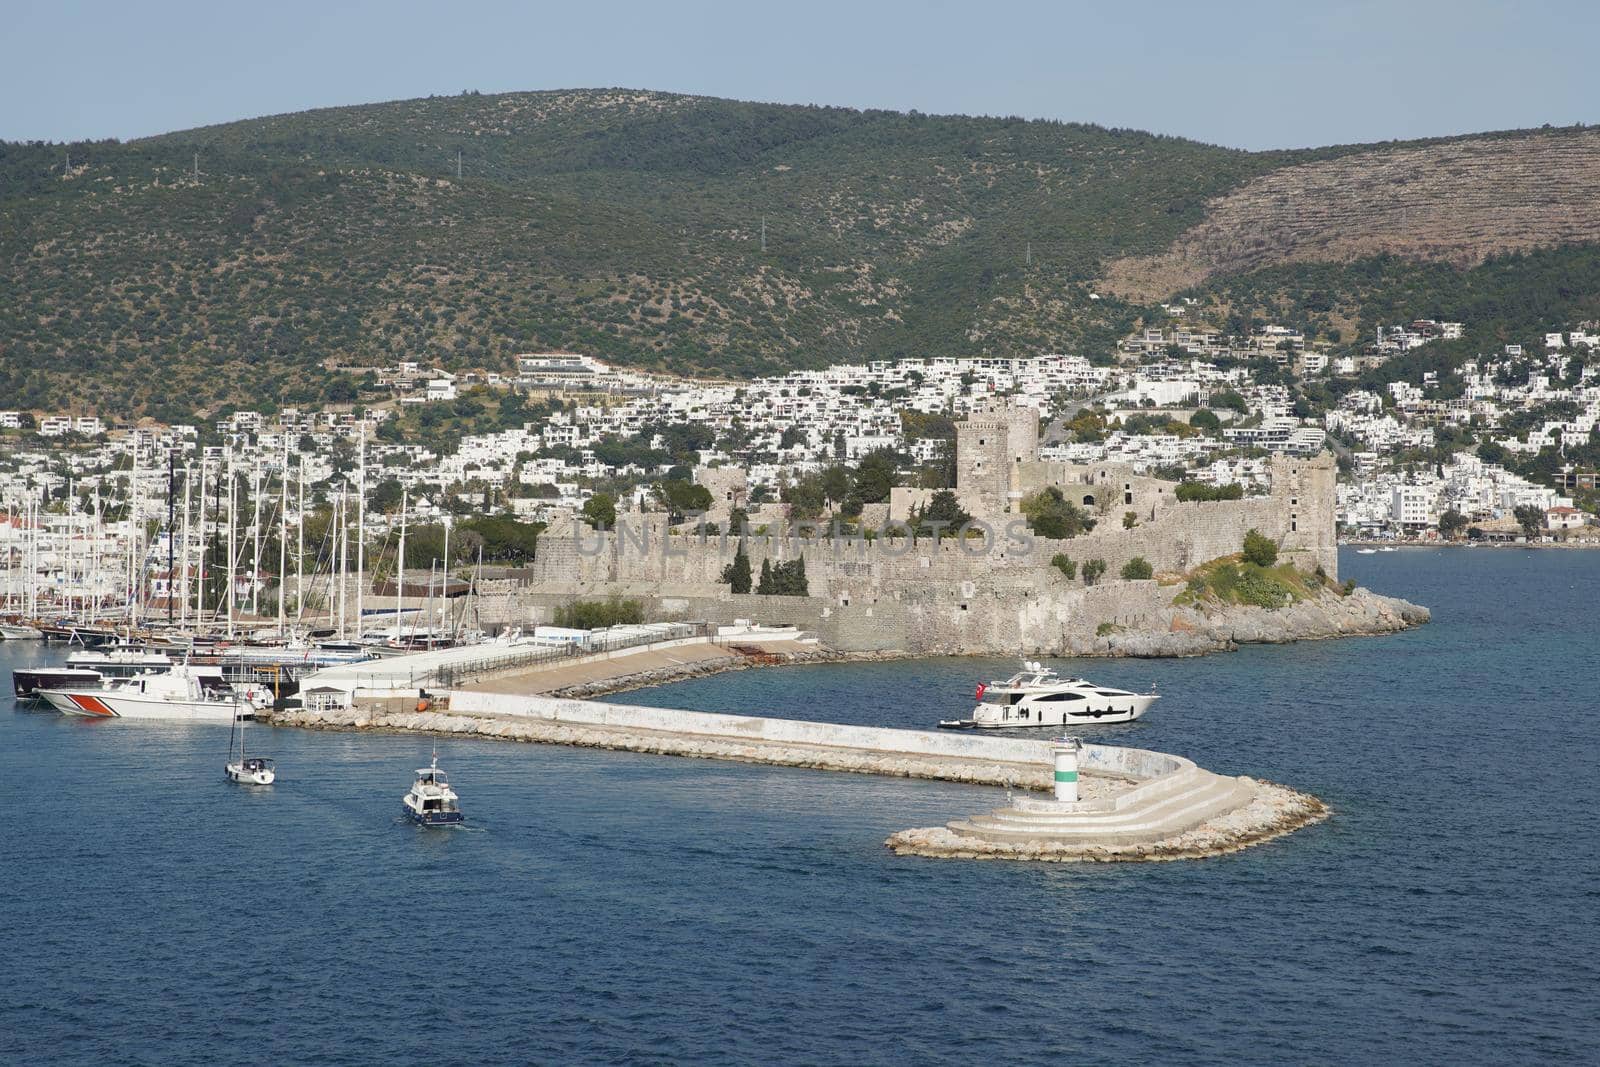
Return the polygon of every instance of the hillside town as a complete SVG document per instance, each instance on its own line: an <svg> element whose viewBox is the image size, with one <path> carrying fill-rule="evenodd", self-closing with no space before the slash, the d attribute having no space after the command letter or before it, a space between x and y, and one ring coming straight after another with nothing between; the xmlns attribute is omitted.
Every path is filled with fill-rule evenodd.
<svg viewBox="0 0 1600 1067"><path fill-rule="evenodd" d="M498 512L540 523L579 513L603 492L622 510L650 510L666 478L719 486L737 469L741 504L782 508L800 480L876 456L891 457L903 485L947 485L954 423L997 397L1040 416L1040 459L1079 464L1116 463L1146 474L1266 492L1273 455L1308 457L1330 447L1339 459L1337 517L1345 538L1585 541L1595 536L1596 471L1564 453L1592 454L1600 415L1600 364L1587 361L1600 339L1595 323L1548 334L1540 352L1513 345L1466 363L1456 376L1344 388L1325 412L1307 409L1305 384L1353 377L1400 352L1459 334L1460 324L1422 320L1382 329L1361 354L1332 360L1299 333L1268 325L1244 340L1170 326L1129 337L1109 365L1070 355L878 361L743 381L703 381L640 373L577 353L532 353L518 358L516 374L453 373L406 361L372 376L393 394L388 401L319 410L237 411L206 425L109 424L107 415L0 411L0 501L13 556L23 522L35 521L52 537L86 539L93 528L106 543L78 545L81 559L117 554L135 520L164 521L173 484L187 501L227 470L290 510L326 508L357 492L374 501L368 519L379 533L394 523L401 494L411 522L455 514ZM466 397L516 394L536 416L512 427L461 434L453 446L408 438L400 423L421 409L454 410ZM1292 368L1294 379L1273 375L1271 367Z"/></svg>

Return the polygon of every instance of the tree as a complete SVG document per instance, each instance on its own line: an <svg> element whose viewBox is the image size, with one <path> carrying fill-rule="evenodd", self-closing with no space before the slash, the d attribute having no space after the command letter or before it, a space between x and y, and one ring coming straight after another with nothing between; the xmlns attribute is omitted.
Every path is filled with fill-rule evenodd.
<svg viewBox="0 0 1600 1067"><path fill-rule="evenodd" d="M403 491L402 487L398 480L390 478L383 481L373 488L368 498L368 506L379 513L386 513L398 507L401 503Z"/></svg>
<svg viewBox="0 0 1600 1067"><path fill-rule="evenodd" d="M581 512L583 519L596 529L608 529L614 527L616 520L616 501L609 493L594 493L584 504Z"/></svg>
<svg viewBox="0 0 1600 1067"><path fill-rule="evenodd" d="M1542 509L1533 505L1519 505L1514 508L1513 514L1522 531L1524 536L1530 540L1537 536L1544 526L1545 516Z"/></svg>
<svg viewBox="0 0 1600 1067"><path fill-rule="evenodd" d="M953 491L947 489L934 492L927 506L920 514L913 516L910 526L919 534L933 534L937 537L945 532L952 532L971 521L971 517L960 505ZM935 527L934 523L943 523Z"/></svg>
<svg viewBox="0 0 1600 1067"><path fill-rule="evenodd" d="M888 500L898 472L898 464L894 452L880 448L863 457L857 466L854 479L853 497L864 503L880 503Z"/></svg>
<svg viewBox="0 0 1600 1067"><path fill-rule="evenodd" d="M1093 529L1095 521L1071 502L1066 499L1059 488L1052 486L1023 499L1020 506L1031 530L1040 537L1062 539L1074 537Z"/></svg>
<svg viewBox="0 0 1600 1067"><path fill-rule="evenodd" d="M670 524L682 523L686 514L693 512L703 513L709 510L713 502L710 491L704 486L695 484L683 479L671 478L658 483L655 489L655 497L667 510Z"/></svg>
<svg viewBox="0 0 1600 1067"><path fill-rule="evenodd" d="M742 541L737 550L733 561L722 571L722 581L727 582L732 593L739 594L751 592L752 582L752 571L749 559Z"/></svg>
<svg viewBox="0 0 1600 1067"><path fill-rule="evenodd" d="M1138 521L1136 512L1128 511L1124 513L1122 522L1124 530L1132 529L1136 526Z"/></svg>
<svg viewBox="0 0 1600 1067"><path fill-rule="evenodd" d="M1245 535L1243 543L1243 555L1246 561L1264 568L1273 566L1276 562L1278 553L1277 544L1254 528L1250 528Z"/></svg>
<svg viewBox="0 0 1600 1067"><path fill-rule="evenodd" d="M1447 538L1454 539L1467 525L1468 521L1465 515L1453 508L1447 510L1440 516L1438 524L1441 534Z"/></svg>
<svg viewBox="0 0 1600 1067"><path fill-rule="evenodd" d="M1120 575L1123 580L1146 580L1152 578L1153 574L1152 565L1142 557L1135 557L1123 565L1120 571Z"/></svg>
<svg viewBox="0 0 1600 1067"><path fill-rule="evenodd" d="M821 488L827 501L836 504L845 500L853 488L853 480L849 470L841 465L828 468L822 473L820 481Z"/></svg>
<svg viewBox="0 0 1600 1067"><path fill-rule="evenodd" d="M1107 570L1106 560L1097 558L1085 562L1082 567L1083 577L1086 585L1093 585Z"/></svg>
<svg viewBox="0 0 1600 1067"><path fill-rule="evenodd" d="M1218 433L1221 427L1220 420L1215 413L1208 409L1202 407L1190 417L1189 424L1194 427L1206 433L1214 435Z"/></svg>
<svg viewBox="0 0 1600 1067"><path fill-rule="evenodd" d="M1076 579L1078 564L1064 553L1058 553L1052 556L1051 563L1068 581Z"/></svg>
<svg viewBox="0 0 1600 1067"><path fill-rule="evenodd" d="M770 559L763 559L759 580L755 592L761 595L772 595L774 592L772 567Z"/></svg>

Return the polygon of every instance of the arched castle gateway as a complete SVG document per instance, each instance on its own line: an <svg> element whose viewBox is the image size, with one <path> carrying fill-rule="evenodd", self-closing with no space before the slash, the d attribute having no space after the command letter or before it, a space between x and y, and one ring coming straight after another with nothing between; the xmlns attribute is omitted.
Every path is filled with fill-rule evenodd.
<svg viewBox="0 0 1600 1067"><path fill-rule="evenodd" d="M1093 632L1103 621L1137 627L1165 607L1179 586L1115 580L1121 565L1138 556L1150 562L1158 576L1180 574L1217 557L1239 552L1245 532L1254 527L1278 542L1281 558L1336 578L1335 466L1331 456L1273 459L1269 494L1232 501L1178 502L1175 483L1137 474L1124 464L1075 465L1038 458L1038 412L997 400L957 425L957 492L964 508L995 531L993 539L853 542L753 537L747 548L753 565L804 556L809 597L734 596L719 576L736 551L734 539L666 534L663 516L630 516L632 528L601 535L585 528L549 529L541 538L530 591L518 597L528 608L545 609L576 597L623 596L645 599L654 617L790 622L812 630L837 647L1004 653L1056 651L1066 632ZM1098 517L1092 533L1059 542L1031 537L1022 522L1020 500L1050 485ZM1092 587L1067 579L1050 564L1058 552L1078 562L1105 559L1108 578ZM926 490L895 489L890 517L901 518L932 495ZM1133 529L1122 527L1126 512L1136 515Z"/></svg>

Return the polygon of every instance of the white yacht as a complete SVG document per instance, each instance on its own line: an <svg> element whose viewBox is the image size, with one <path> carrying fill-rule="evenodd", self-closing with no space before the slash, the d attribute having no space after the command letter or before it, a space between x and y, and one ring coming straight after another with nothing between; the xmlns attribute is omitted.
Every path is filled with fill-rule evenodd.
<svg viewBox="0 0 1600 1067"><path fill-rule="evenodd" d="M220 669L181 664L164 673L152 673L109 682L102 687L41 690L38 695L64 714L86 717L232 722L238 714L249 714L270 702L270 696L252 688L234 688L222 680Z"/></svg>
<svg viewBox="0 0 1600 1067"><path fill-rule="evenodd" d="M0 623L0 639L12 641L27 640L39 640L43 638L43 632L34 626L18 623Z"/></svg>
<svg viewBox="0 0 1600 1067"><path fill-rule="evenodd" d="M1081 678L1061 678L1038 662L1024 661L1022 670L1005 680L979 684L976 694L978 701L971 719L941 720L938 725L947 729L1037 727L1057 727L1062 725L1128 723L1141 717L1159 697L1154 693L1140 694L1096 684Z"/></svg>
<svg viewBox="0 0 1600 1067"><path fill-rule="evenodd" d="M458 796L448 783L445 773L437 767L437 755L435 750L430 766L417 769L415 782L403 799L403 814L418 825L428 826L457 824L464 821L464 815L460 809Z"/></svg>
<svg viewBox="0 0 1600 1067"><path fill-rule="evenodd" d="M130 646L119 646L108 649L86 649L70 653L64 666L20 668L13 670L13 691L18 700L42 696L42 690L73 688L95 688L110 680L128 678L137 674L170 669L174 661L167 653Z"/></svg>

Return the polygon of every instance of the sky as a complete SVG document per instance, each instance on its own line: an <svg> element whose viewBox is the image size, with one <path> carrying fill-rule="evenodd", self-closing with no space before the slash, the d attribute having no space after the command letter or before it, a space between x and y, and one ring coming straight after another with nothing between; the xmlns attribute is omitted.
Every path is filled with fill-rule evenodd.
<svg viewBox="0 0 1600 1067"><path fill-rule="evenodd" d="M440 94L618 86L767 101L1057 119L1145 129L1248 149L1300 147L1600 121L1600 82L1589 59L1600 31L1600 0L1384 0L1270 0L1190 0L1175 2L1044 0L722 2L718 0L423 3L412 0L278 0L274 3L53 0L0 0L6 60L0 67L0 139L60 141L141 136L267 114Z"/></svg>

